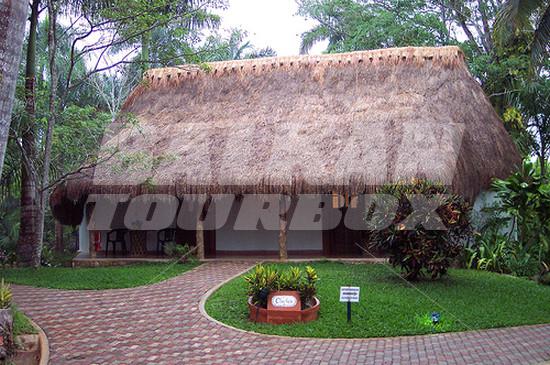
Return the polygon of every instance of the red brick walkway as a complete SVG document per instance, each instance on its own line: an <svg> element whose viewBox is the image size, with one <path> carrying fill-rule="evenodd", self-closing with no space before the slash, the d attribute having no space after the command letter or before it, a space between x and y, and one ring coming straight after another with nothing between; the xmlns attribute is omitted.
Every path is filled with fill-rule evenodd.
<svg viewBox="0 0 550 365"><path fill-rule="evenodd" d="M14 286L15 302L44 329L49 337L51 350L51 364L194 364L198 363L263 364L338 364L536 364L550 359L550 325L544 325L471 332L381 339L343 340L289 339L250 334L230 329L209 320L199 312L199 300L210 288L247 268L249 263L212 263L205 264L190 272L170 280L147 287L104 291L66 291Z"/></svg>

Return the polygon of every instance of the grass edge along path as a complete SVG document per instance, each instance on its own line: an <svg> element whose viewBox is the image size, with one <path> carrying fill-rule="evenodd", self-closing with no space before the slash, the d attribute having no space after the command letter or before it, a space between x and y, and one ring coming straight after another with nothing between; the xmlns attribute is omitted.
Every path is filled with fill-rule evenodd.
<svg viewBox="0 0 550 365"><path fill-rule="evenodd" d="M177 276L198 266L200 262L187 262L185 263L152 263L105 267L80 268L58 267L24 268L12 268L0 270L0 277L4 277L7 283L57 289L82 290L88 289L92 290L129 288L156 283Z"/></svg>

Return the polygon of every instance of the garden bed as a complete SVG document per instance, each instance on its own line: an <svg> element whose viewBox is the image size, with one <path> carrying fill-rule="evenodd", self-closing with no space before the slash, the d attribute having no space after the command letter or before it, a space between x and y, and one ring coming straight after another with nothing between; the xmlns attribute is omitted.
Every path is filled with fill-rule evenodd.
<svg viewBox="0 0 550 365"><path fill-rule="evenodd" d="M422 280L411 285L397 276L389 266L378 264L346 264L335 262L308 263L316 269L319 277L317 296L322 304L318 320L306 323L275 325L250 322L247 300L247 285L242 277L235 278L213 293L204 306L210 316L233 327L262 333L306 337L333 338L359 338L410 335L469 330L544 323L550 323L550 308L547 303L550 296L550 286L544 286L528 280L481 271L451 269L448 275L436 281ZM352 305L352 323L346 322L346 303L339 303L339 286L361 286L361 301ZM441 323L434 327L429 319L429 314L434 311L441 312ZM297 264L276 264L284 268ZM303 268L307 264L298 264Z"/></svg>

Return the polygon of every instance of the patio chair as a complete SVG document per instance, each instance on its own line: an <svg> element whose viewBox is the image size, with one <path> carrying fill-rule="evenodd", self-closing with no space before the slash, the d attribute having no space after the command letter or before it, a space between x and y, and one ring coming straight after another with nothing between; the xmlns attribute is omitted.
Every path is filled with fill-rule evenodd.
<svg viewBox="0 0 550 365"><path fill-rule="evenodd" d="M115 229L108 232L107 237L105 252L106 257L108 255L109 243L113 244L112 245L113 256L116 255L116 244L119 243L121 244L123 252L127 252L126 245L126 241L125 237L127 230L125 229Z"/></svg>
<svg viewBox="0 0 550 365"><path fill-rule="evenodd" d="M164 252L164 246L168 243L174 243L175 245L175 229L169 228L165 229L164 229L157 232L157 255L160 255L161 252Z"/></svg>

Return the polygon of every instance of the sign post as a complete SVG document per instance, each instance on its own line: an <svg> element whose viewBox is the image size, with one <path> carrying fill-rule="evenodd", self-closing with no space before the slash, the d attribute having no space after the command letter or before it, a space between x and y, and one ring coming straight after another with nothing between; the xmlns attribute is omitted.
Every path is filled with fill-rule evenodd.
<svg viewBox="0 0 550 365"><path fill-rule="evenodd" d="M359 302L359 299L360 287L340 287L340 302L346 302L347 304L347 321L351 323L351 303L354 302Z"/></svg>

